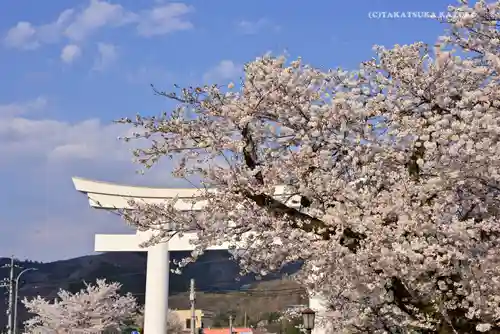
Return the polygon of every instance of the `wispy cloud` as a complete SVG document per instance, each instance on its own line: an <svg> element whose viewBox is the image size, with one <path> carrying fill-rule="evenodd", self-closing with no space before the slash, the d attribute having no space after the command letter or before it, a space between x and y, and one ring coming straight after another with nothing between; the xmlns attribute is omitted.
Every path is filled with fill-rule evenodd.
<svg viewBox="0 0 500 334"><path fill-rule="evenodd" d="M243 74L243 65L235 63L230 60L223 60L212 68L207 71L203 76L203 80L205 83L209 83L226 84L220 81L226 81L235 80Z"/></svg>
<svg viewBox="0 0 500 334"><path fill-rule="evenodd" d="M118 4L112 4L105 1L95 0L90 0L89 5L81 11L75 15L74 19L70 23L63 32L66 37L74 41L80 41L91 35L100 29L106 27L106 26L117 27L130 23L132 23L138 19L135 13L125 10L125 8Z"/></svg>
<svg viewBox="0 0 500 334"><path fill-rule="evenodd" d="M116 45L103 43L98 43L98 55L95 61L94 66L94 70L99 71L103 71L116 61L118 57L118 53Z"/></svg>
<svg viewBox="0 0 500 334"><path fill-rule="evenodd" d="M262 31L266 31L279 32L281 29L281 27L270 20L265 18L261 18L255 21L242 20L238 22L237 26L241 33L250 35L252 34L256 34Z"/></svg>
<svg viewBox="0 0 500 334"><path fill-rule="evenodd" d="M44 109L48 105L48 101L46 97L40 96L36 98L36 99L24 102L13 102L6 104L0 104L0 119L4 119L22 115L30 114L35 111L39 111Z"/></svg>
<svg viewBox="0 0 500 334"><path fill-rule="evenodd" d="M109 28L116 28L131 25L135 26L138 35L148 37L163 35L194 28L192 23L186 16L194 11L194 7L181 3L175 3L157 4L152 8L138 12L134 12L126 9L120 4L115 4L102 0L90 0L84 8L73 8L62 11L55 21L46 24L38 25L25 21L21 21L9 29L4 38L3 42L6 47L24 50L34 50L46 44L53 44L66 40L68 44L77 46L81 52L82 42L102 29ZM68 52L77 50L73 46L64 53L68 56L63 58L66 63L71 58Z"/></svg>
<svg viewBox="0 0 500 334"><path fill-rule="evenodd" d="M65 30L74 18L75 10L73 9L67 9L59 14L58 18L53 22L36 26L29 22L23 21L18 22L15 26L9 29L4 39L4 44L8 47L29 50L33 50L44 44L55 43L59 42L63 36Z"/></svg>
<svg viewBox="0 0 500 334"><path fill-rule="evenodd" d="M76 59L80 57L82 53L80 47L77 45L73 44L69 44L62 49L61 54L61 60L66 63L69 64L73 63Z"/></svg>
<svg viewBox="0 0 500 334"><path fill-rule="evenodd" d="M181 3L170 3L152 9L152 10L142 12L141 19L137 21L137 32L143 36L148 37L168 34L177 31L188 30L193 28L193 24L189 21L185 19L186 15L194 11L194 8Z"/></svg>

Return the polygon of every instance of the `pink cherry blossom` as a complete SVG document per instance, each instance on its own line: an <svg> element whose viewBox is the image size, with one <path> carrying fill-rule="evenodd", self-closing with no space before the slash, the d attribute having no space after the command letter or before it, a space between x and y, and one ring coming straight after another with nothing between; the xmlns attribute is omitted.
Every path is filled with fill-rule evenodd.
<svg viewBox="0 0 500 334"><path fill-rule="evenodd" d="M150 145L135 151L135 158L147 169L168 156L177 164L173 177L202 180L196 200L206 203L201 211L176 211L174 201L154 205L132 201L132 210L120 212L128 223L142 230L155 230L159 232L149 243L163 242L173 234L193 230L199 234L193 259L208 246L225 241L231 241L241 249L237 254L242 270L265 274L291 261L305 262L297 279L314 291L323 293L329 300L332 315L329 320L334 333L469 333L500 329L500 135L499 40L500 2L477 1L472 7L464 1L458 6L450 8L448 30L433 47L420 42L391 48L375 47L376 57L363 63L354 71L316 69L300 59L293 60L267 55L248 63L240 85L228 90L226 85L181 89L175 93L157 92L178 102L176 110L156 117L137 116L134 120L123 118L120 122L133 125L138 131L128 140L146 138Z"/></svg>
<svg viewBox="0 0 500 334"><path fill-rule="evenodd" d="M94 333L101 332L106 329L118 330L125 320L132 319L137 310L137 306L135 298L130 294L122 296L117 293L122 284L116 283L108 283L104 280L97 280L95 285L87 284L85 288L74 294L64 290L60 290L58 294L58 298L51 302L39 296L31 300L24 298L23 303L29 312L35 314L34 317L25 322L25 332L29 333L33 332L62 333Z"/></svg>

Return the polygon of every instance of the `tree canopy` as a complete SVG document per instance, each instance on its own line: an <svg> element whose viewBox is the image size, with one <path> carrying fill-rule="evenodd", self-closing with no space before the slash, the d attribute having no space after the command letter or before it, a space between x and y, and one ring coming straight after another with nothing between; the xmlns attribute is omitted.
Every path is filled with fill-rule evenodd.
<svg viewBox="0 0 500 334"><path fill-rule="evenodd" d="M156 91L179 104L172 112L153 117L138 115L135 119L123 118L119 122L137 127L137 133L125 140L146 138L150 145L135 151L137 161L149 169L165 156L177 163L173 177L200 179L198 199L206 203L201 211L182 212L175 210L175 200L164 204L131 203L133 210L121 212L127 222L140 229L149 229L159 232L149 243L163 242L173 234L194 229L198 234L196 255L209 245L226 241L237 242L242 251L237 253L242 268L264 274L290 261L303 260L305 265L297 279L328 298L332 309L327 318L333 332L347 330L354 333L468 333L500 331L500 246L499 241L500 159L499 18L500 2L477 1L473 6L464 1L450 10L445 34L432 46L420 42L391 48L375 47L376 56L352 71L337 69L321 70L308 65L301 58L294 60L267 55L246 64L241 84L180 88L173 93ZM275 190L283 185L286 190L277 198ZM175 222L176 232L165 222Z"/></svg>
<svg viewBox="0 0 500 334"><path fill-rule="evenodd" d="M109 330L118 330L123 323L133 317L137 310L137 306L135 298L130 294L123 296L118 294L121 284L112 282L108 283L104 280L97 280L95 285L87 283L85 288L74 294L61 289L58 294L58 298L51 302L39 296L30 300L26 298L22 301L29 312L36 315L25 322L25 332L30 333L42 330L46 330L50 332L65 333L88 333Z"/></svg>

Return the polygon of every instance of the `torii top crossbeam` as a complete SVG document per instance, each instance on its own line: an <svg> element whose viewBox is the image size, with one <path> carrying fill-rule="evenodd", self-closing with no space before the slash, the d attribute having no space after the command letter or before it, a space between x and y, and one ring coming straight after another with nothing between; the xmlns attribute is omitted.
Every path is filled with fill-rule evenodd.
<svg viewBox="0 0 500 334"><path fill-rule="evenodd" d="M131 199L144 200L147 204L160 203L178 196L179 200L176 205L176 209L183 211L186 210L199 210L203 207L203 203L198 203L193 207L192 202L187 202L182 199L191 199L200 193L197 189L169 188L140 187L136 186L121 185L112 183L90 180L77 177L72 178L76 190L87 194L89 201L91 207L102 209L126 209L130 208L127 202Z"/></svg>
<svg viewBox="0 0 500 334"><path fill-rule="evenodd" d="M104 209L125 209L130 208L127 202L131 199L143 200L146 203L152 204L157 203L162 203L170 199L179 198L175 205L176 209L182 211L197 211L202 209L206 201L198 201L193 206L192 201L194 197L201 195L200 190L193 188L166 188L144 187L122 185L99 181L90 180L78 177L73 177L72 179L76 190L87 194L90 206L95 208ZM284 186L276 186L274 197L283 197L288 196ZM287 199L287 204L294 206L299 206L300 199L297 195ZM212 192L216 192L216 189L208 189Z"/></svg>

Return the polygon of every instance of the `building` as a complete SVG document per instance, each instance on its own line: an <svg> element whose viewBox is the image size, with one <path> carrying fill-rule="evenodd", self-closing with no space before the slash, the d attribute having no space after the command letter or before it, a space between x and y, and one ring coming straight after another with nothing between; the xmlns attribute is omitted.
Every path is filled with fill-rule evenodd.
<svg viewBox="0 0 500 334"><path fill-rule="evenodd" d="M195 311L196 321L195 328L204 328L211 327L212 325L215 314L211 312L197 309ZM190 331L192 327L191 320L192 319L191 314L192 316L191 310L175 310L171 310L179 319L183 325L185 331Z"/></svg>

